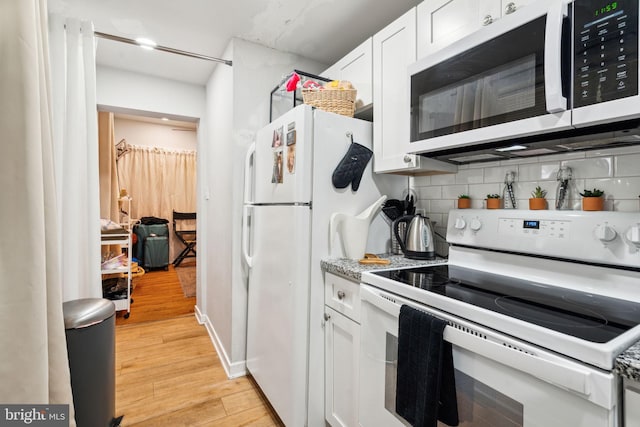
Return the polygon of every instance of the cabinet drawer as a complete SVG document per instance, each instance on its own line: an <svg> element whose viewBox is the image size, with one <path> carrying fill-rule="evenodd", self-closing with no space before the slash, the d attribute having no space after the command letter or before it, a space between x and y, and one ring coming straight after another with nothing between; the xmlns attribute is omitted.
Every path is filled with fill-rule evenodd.
<svg viewBox="0 0 640 427"><path fill-rule="evenodd" d="M360 323L360 284L336 275L329 273L325 273L325 304L355 321Z"/></svg>

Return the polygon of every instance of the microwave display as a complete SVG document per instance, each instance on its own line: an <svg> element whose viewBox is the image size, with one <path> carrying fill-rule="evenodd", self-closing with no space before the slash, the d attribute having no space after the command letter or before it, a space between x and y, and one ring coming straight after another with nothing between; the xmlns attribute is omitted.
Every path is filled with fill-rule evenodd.
<svg viewBox="0 0 640 427"><path fill-rule="evenodd" d="M638 0L622 0L608 2L598 1L574 2L574 94L573 99L574 107L580 107L637 95L638 91Z"/></svg>

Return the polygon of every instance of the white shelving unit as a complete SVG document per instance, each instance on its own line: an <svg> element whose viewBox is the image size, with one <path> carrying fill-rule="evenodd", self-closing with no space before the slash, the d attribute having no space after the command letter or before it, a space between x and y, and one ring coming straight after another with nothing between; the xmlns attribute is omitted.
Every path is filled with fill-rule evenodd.
<svg viewBox="0 0 640 427"><path fill-rule="evenodd" d="M131 218L131 210L132 198L129 196L125 196L118 199L119 212L120 218L120 225L126 230L131 231L134 224L138 223L138 220Z"/></svg>
<svg viewBox="0 0 640 427"><path fill-rule="evenodd" d="M116 311L128 311L124 316L125 320L130 316L131 294L131 287L132 273L131 269L132 261L132 254L131 235L129 231L123 230L122 232L114 233L101 233L101 246L118 245L127 249L127 262L126 266L110 269L101 269L101 274L104 275L108 274L125 273L127 277L127 284L126 299L116 299L112 300L115 306Z"/></svg>

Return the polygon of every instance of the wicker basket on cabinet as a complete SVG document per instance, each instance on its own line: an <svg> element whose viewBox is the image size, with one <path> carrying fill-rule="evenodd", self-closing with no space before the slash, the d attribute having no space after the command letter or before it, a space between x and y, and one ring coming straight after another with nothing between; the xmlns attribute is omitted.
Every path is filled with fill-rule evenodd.
<svg viewBox="0 0 640 427"><path fill-rule="evenodd" d="M304 103L320 109L326 111L339 114L350 117L354 117L355 108L355 104L357 89L325 89L321 90L315 89L303 89L302 92Z"/></svg>

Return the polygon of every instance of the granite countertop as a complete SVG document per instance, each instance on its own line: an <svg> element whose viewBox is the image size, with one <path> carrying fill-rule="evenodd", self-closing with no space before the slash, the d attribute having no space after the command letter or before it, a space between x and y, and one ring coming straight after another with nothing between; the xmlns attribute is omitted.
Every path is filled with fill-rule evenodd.
<svg viewBox="0 0 640 427"><path fill-rule="evenodd" d="M614 366L614 372L620 375L621 377L633 380L640 381L640 340L618 356L615 361Z"/></svg>
<svg viewBox="0 0 640 427"><path fill-rule="evenodd" d="M441 258L434 260L414 260L406 258L402 255L378 254L382 258L386 258L390 259L391 263L387 265L373 264L360 264L357 260L353 260L344 258L334 258L322 260L321 265L323 271L339 275L360 283L362 273L368 271L380 269L398 268L424 265L445 263L448 260ZM613 372L624 378L640 381L640 341L639 341L621 354L615 359Z"/></svg>
<svg viewBox="0 0 640 427"><path fill-rule="evenodd" d="M405 258L404 255L378 254L379 258L386 258L390 260L390 264L361 264L356 260L344 258L336 258L321 260L321 266L323 271L343 276L354 281L360 282L362 273L368 271L382 269L396 268L446 263L447 259L439 258L432 260L416 260Z"/></svg>

